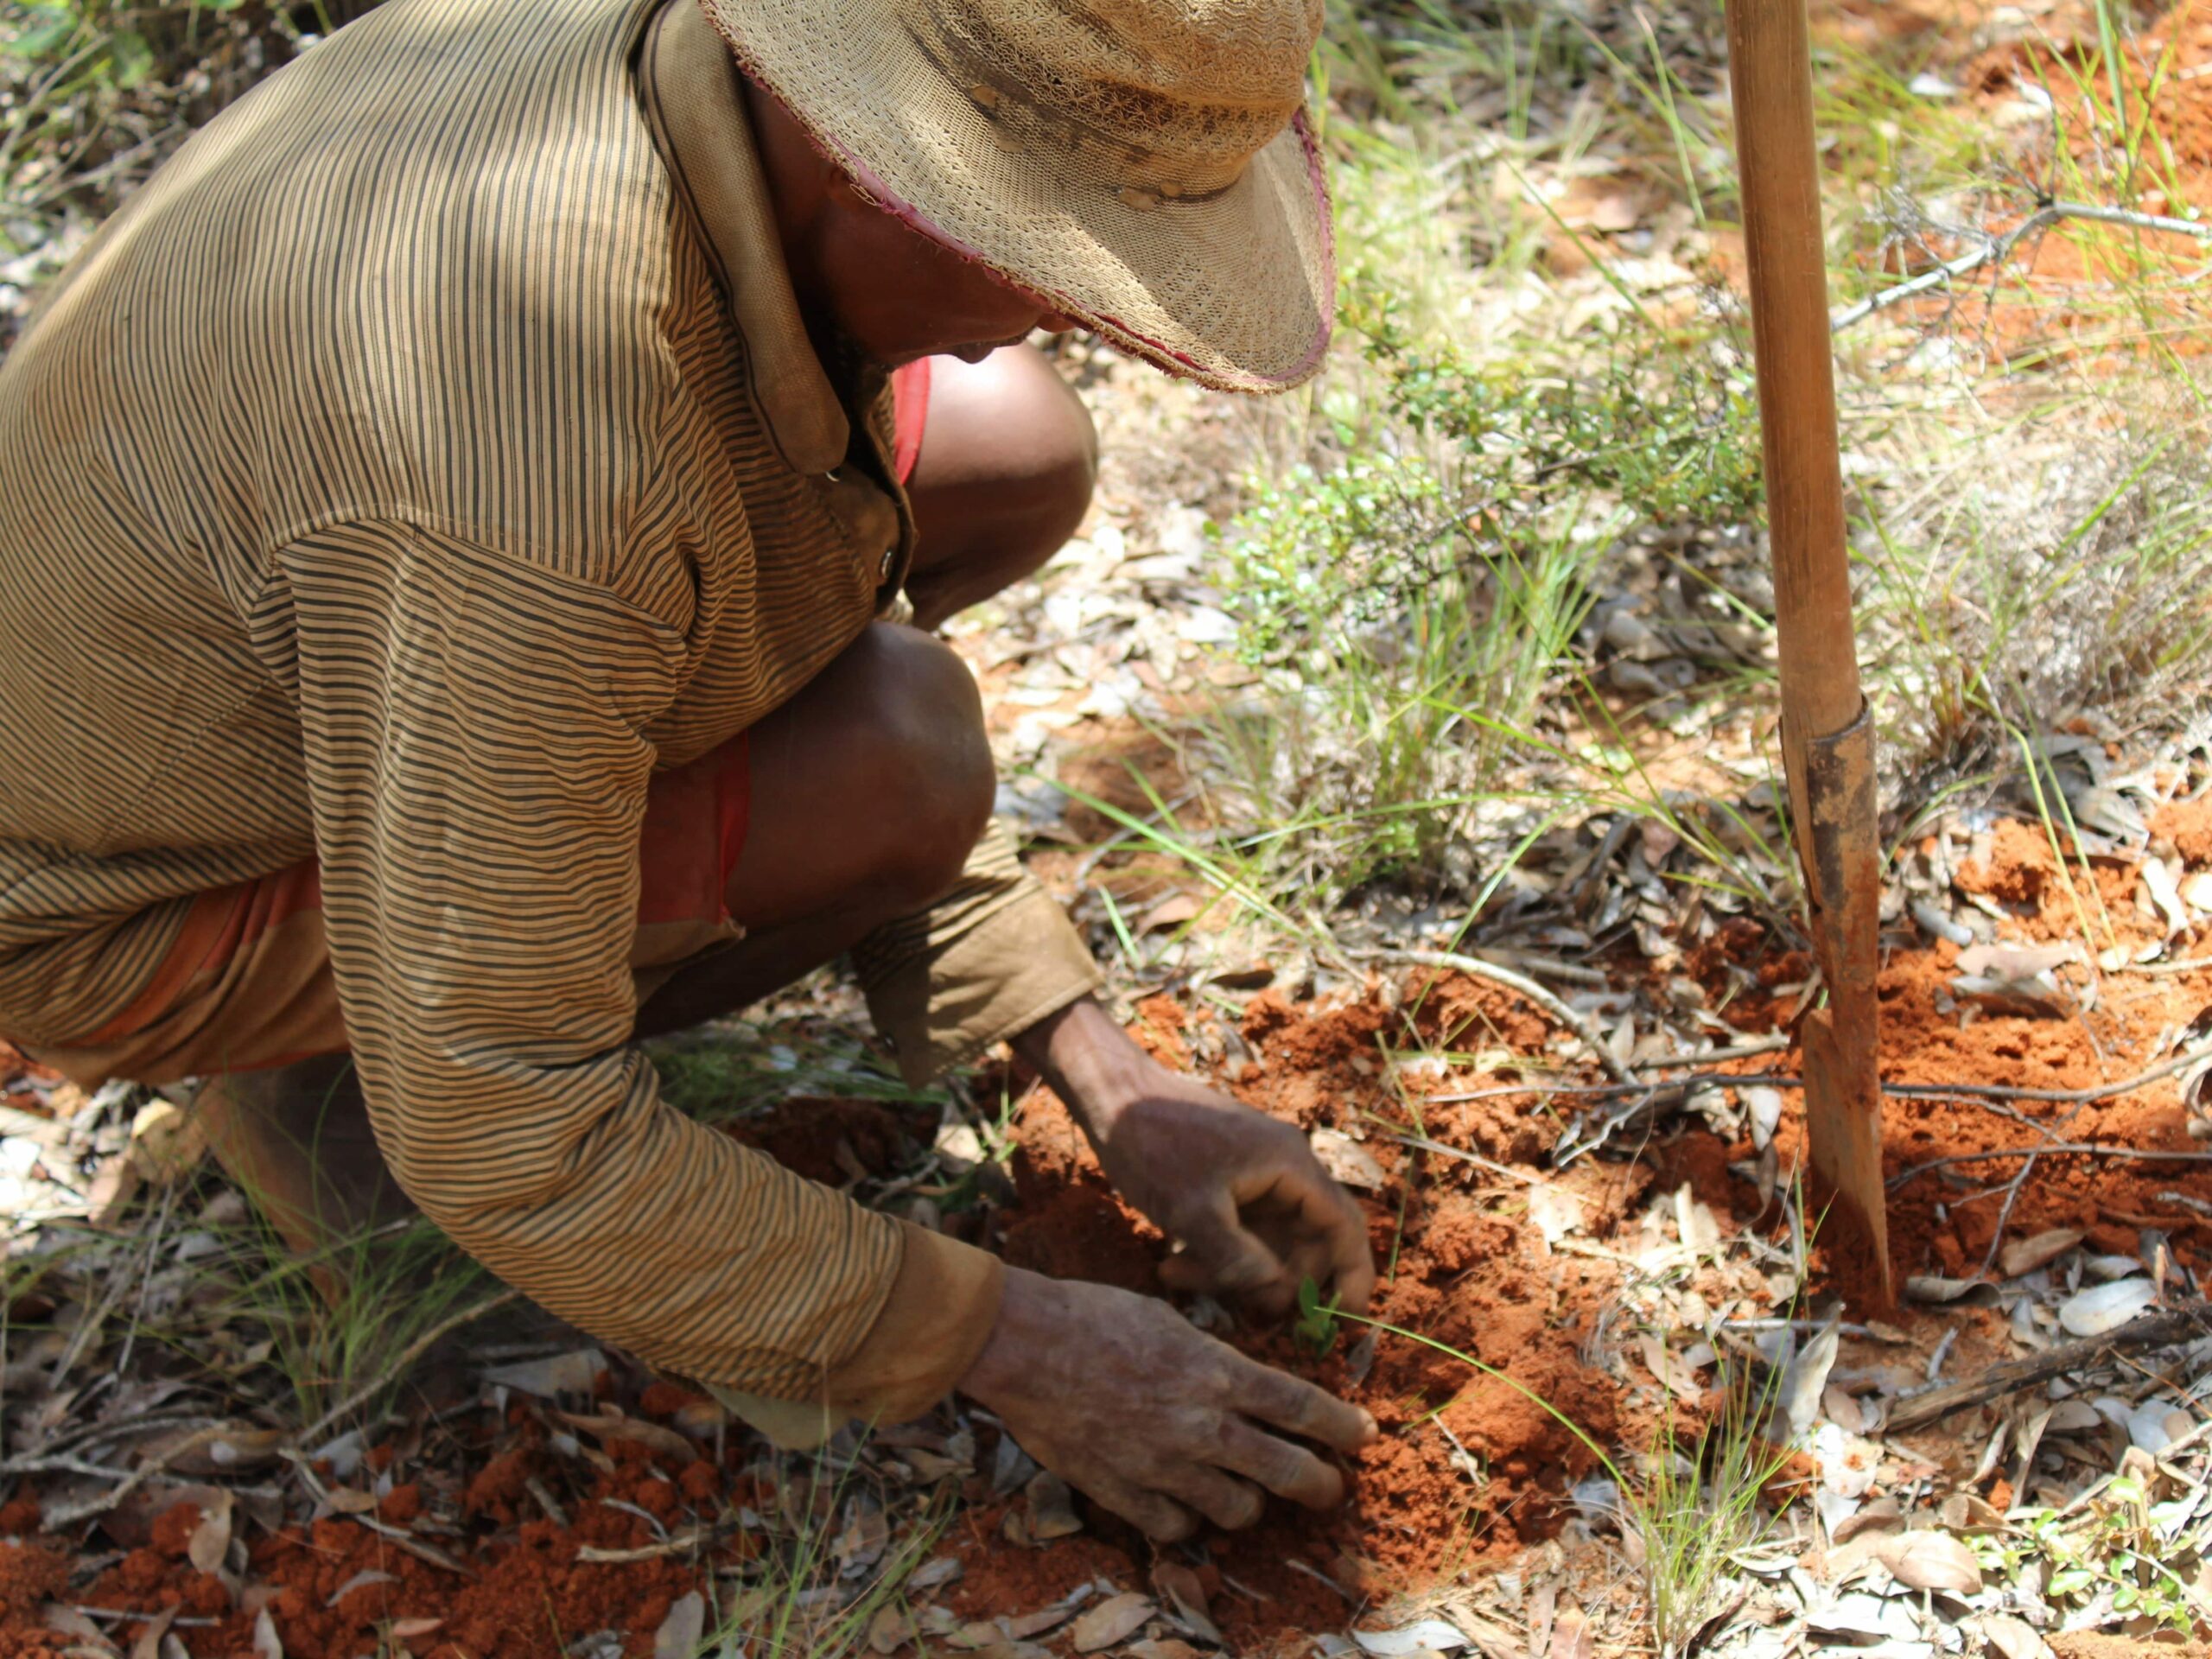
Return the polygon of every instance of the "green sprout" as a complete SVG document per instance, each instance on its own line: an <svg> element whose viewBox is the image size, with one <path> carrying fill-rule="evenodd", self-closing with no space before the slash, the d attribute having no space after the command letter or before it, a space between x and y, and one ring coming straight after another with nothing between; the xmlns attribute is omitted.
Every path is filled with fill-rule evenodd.
<svg viewBox="0 0 2212 1659"><path fill-rule="evenodd" d="M1294 1340L1299 1348L1316 1358L1324 1357L1332 1351L1338 1338L1340 1295L1333 1294L1324 1302L1316 1281L1309 1275L1301 1281L1297 1294L1298 1317L1293 1326Z"/></svg>

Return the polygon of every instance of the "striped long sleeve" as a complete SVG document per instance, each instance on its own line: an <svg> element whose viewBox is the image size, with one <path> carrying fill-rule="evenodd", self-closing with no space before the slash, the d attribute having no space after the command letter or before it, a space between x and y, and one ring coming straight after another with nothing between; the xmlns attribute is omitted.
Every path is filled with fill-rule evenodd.
<svg viewBox="0 0 2212 1659"><path fill-rule="evenodd" d="M635 1000L627 960L638 899L638 836L654 753L639 729L673 692L683 641L666 626L601 588L407 525L360 524L323 533L285 553L256 617L264 640L289 634L303 718L307 772L333 966L380 1141L404 1186L464 1248L555 1313L676 1374L769 1395L805 1395L863 1339L890 1292L902 1252L897 1225L685 1118L659 1100L651 1064L627 1043Z"/></svg>

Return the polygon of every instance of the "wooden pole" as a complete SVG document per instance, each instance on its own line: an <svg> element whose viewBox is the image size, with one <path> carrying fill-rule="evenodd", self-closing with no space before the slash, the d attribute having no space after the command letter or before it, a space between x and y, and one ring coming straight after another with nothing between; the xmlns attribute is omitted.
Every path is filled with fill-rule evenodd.
<svg viewBox="0 0 2212 1659"><path fill-rule="evenodd" d="M1804 1020L1808 1137L1819 1200L1865 1255L1863 1272L1851 1274L1866 1299L1885 1305L1891 1294L1881 1166L1877 973L1879 881L1875 828L1872 730L1859 683L1853 625L1815 129L1809 30L1804 0L1726 0L1730 60L1776 598L1784 757L1796 835L1829 1004Z"/></svg>

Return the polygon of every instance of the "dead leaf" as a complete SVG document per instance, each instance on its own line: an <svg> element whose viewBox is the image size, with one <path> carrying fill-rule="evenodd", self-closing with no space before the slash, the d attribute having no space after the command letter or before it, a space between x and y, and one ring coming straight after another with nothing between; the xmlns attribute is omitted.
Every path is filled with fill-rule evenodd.
<svg viewBox="0 0 2212 1659"><path fill-rule="evenodd" d="M434 1634L443 1626L445 1620L442 1618L428 1618L417 1617L395 1620L388 1628L392 1637L404 1643Z"/></svg>
<svg viewBox="0 0 2212 1659"><path fill-rule="evenodd" d="M152 1480L139 1487L99 1517L98 1527L116 1545L126 1550L143 1548L150 1543L154 1520L182 1503L192 1503L205 1514L234 1497L227 1489L207 1484Z"/></svg>
<svg viewBox="0 0 2212 1659"><path fill-rule="evenodd" d="M836 1541L835 1552L840 1571L849 1576L874 1564L887 1550L890 1536L889 1525L882 1511L872 1506L857 1506L847 1528Z"/></svg>
<svg viewBox="0 0 2212 1659"><path fill-rule="evenodd" d="M116 1649L112 1641L105 1632L74 1608L56 1603L47 1603L41 1611L42 1621L48 1629L90 1644L100 1651L114 1653Z"/></svg>
<svg viewBox="0 0 2212 1659"><path fill-rule="evenodd" d="M1960 973L1973 976L1987 976L2002 980L2031 980L2057 967L2084 961L2084 952L2079 942L2070 941L2057 944L2032 945L2007 942L1971 945L1961 950L1955 964Z"/></svg>
<svg viewBox="0 0 2212 1659"><path fill-rule="evenodd" d="M1152 1588L1162 1597L1179 1621L1200 1638L1216 1646L1221 1645L1224 1637L1211 1618L1209 1602L1204 1585L1191 1567L1164 1557L1154 1564L1151 1575Z"/></svg>
<svg viewBox="0 0 2212 1659"><path fill-rule="evenodd" d="M1988 1647L2004 1659L2050 1659L2051 1649L2042 1636L2023 1620L2006 1613L1985 1614L1979 1622L1980 1632Z"/></svg>
<svg viewBox="0 0 2212 1659"><path fill-rule="evenodd" d="M2170 940L2187 930L2190 925L2190 907L2181 895L2177 869L2158 858L2145 858L2138 873L2152 906L2164 922L2166 938Z"/></svg>
<svg viewBox="0 0 2212 1659"><path fill-rule="evenodd" d="M208 1147L206 1129L199 1114L188 1112L167 1099L156 1097L138 1109L131 1124L129 1157L144 1178L156 1182L172 1182L192 1172L201 1160Z"/></svg>
<svg viewBox="0 0 2212 1659"><path fill-rule="evenodd" d="M1077 1620L1071 1633L1071 1643L1077 1653L1092 1653L1114 1645L1133 1635L1158 1611L1152 1599L1138 1592L1126 1592L1113 1597L1090 1610Z"/></svg>
<svg viewBox="0 0 2212 1659"><path fill-rule="evenodd" d="M378 1507L378 1500L372 1493L348 1487L332 1487L327 1489L322 1497L329 1508L337 1513L348 1516L358 1516L373 1511Z"/></svg>
<svg viewBox="0 0 2212 1659"><path fill-rule="evenodd" d="M879 1655L890 1655L913 1639L916 1630L913 1621L904 1608L887 1605L876 1614L869 1627L867 1640L870 1649Z"/></svg>
<svg viewBox="0 0 2212 1659"><path fill-rule="evenodd" d="M660 1424L610 1414L588 1416L556 1410L547 1414L565 1425L591 1434L602 1441L630 1440L653 1451L669 1453L687 1463L696 1459L697 1448L689 1438Z"/></svg>
<svg viewBox="0 0 2212 1659"><path fill-rule="evenodd" d="M1683 1248L1702 1256L1718 1248L1721 1235L1719 1224L1710 1206L1696 1198L1689 1184L1685 1181L1674 1196L1679 1237Z"/></svg>
<svg viewBox="0 0 2212 1659"><path fill-rule="evenodd" d="M1039 1543L1082 1532L1084 1524L1074 1509L1072 1494L1064 1479L1048 1471L1042 1471L1027 1483L1024 1490L1029 1538Z"/></svg>
<svg viewBox="0 0 2212 1659"><path fill-rule="evenodd" d="M1134 1643L1123 1651L1133 1659L1202 1659L1200 1650L1177 1638L1148 1639Z"/></svg>
<svg viewBox="0 0 2212 1659"><path fill-rule="evenodd" d="M2050 1263L2080 1243L2084 1236L2079 1230L2063 1228L2047 1230L2029 1238L2015 1240L2005 1246L2000 1256L2000 1267L2005 1278L2018 1277Z"/></svg>
<svg viewBox="0 0 2212 1659"><path fill-rule="evenodd" d="M1788 1427L1789 1442L1794 1443L1808 1431L1820 1415L1821 1398L1839 1351L1840 1331L1833 1321L1813 1336L1788 1361L1776 1386L1777 1410Z"/></svg>
<svg viewBox="0 0 2212 1659"><path fill-rule="evenodd" d="M1975 1555L1967 1545L1948 1533L1920 1529L1883 1539L1875 1548L1874 1555L1899 1583L1912 1590L1940 1591L1961 1597L1979 1593L1984 1586Z"/></svg>
<svg viewBox="0 0 2212 1659"><path fill-rule="evenodd" d="M256 1615L251 1633L251 1649L257 1659L285 1659L284 1649L267 1607L264 1606Z"/></svg>
<svg viewBox="0 0 2212 1659"><path fill-rule="evenodd" d="M1933 1305L1961 1303L1994 1307L1999 1300L1997 1287L1982 1281L1948 1278L1937 1275L1912 1275L1905 1281L1904 1294L1906 1300Z"/></svg>
<svg viewBox="0 0 2212 1659"><path fill-rule="evenodd" d="M1531 1187L1529 1196L1529 1215L1548 1244L1556 1244L1563 1238L1581 1230L1586 1219L1585 1205L1579 1197L1548 1182Z"/></svg>
<svg viewBox="0 0 2212 1659"><path fill-rule="evenodd" d="M552 1400L564 1395L591 1395L599 1375L608 1368L604 1355L594 1346L541 1358L488 1368L480 1373L482 1381L488 1386L504 1387L542 1399Z"/></svg>
<svg viewBox="0 0 2212 1659"><path fill-rule="evenodd" d="M1333 1178L1346 1187L1365 1191L1378 1191L1388 1184L1388 1176L1366 1147L1346 1135L1332 1129L1317 1128L1311 1133L1310 1141L1316 1158Z"/></svg>
<svg viewBox="0 0 2212 1659"><path fill-rule="evenodd" d="M693 1659L700 1648L704 1631L706 1609L703 1596L695 1590L675 1600L653 1635L653 1659Z"/></svg>
<svg viewBox="0 0 2212 1659"><path fill-rule="evenodd" d="M1590 1620L1580 1609L1570 1606L1560 1609L1556 1617L1548 1649L1549 1659L1594 1659L1595 1640Z"/></svg>
<svg viewBox="0 0 2212 1659"><path fill-rule="evenodd" d="M201 1573L214 1574L222 1565L227 1554L232 1535L233 1494L225 1488L217 1502L203 1509L201 1516L188 1542L188 1555L192 1566Z"/></svg>
<svg viewBox="0 0 2212 1659"><path fill-rule="evenodd" d="M131 1644L130 1659L161 1659L162 1640L181 1609L173 1605L164 1609L143 1624Z"/></svg>
<svg viewBox="0 0 2212 1659"><path fill-rule="evenodd" d="M1832 1531L1832 1541L1839 1546L1864 1533L1897 1529L1902 1526L1902 1503L1893 1496L1870 1500L1853 1514L1838 1523Z"/></svg>
<svg viewBox="0 0 2212 1659"><path fill-rule="evenodd" d="M1648 1370L1670 1394L1693 1398L1702 1393L1702 1383L1697 1371L1655 1336L1648 1332L1638 1336L1638 1348Z"/></svg>
<svg viewBox="0 0 2212 1659"><path fill-rule="evenodd" d="M1136 931L1140 934L1175 928L1193 920L1202 913L1203 907L1198 899L1188 893L1178 893L1170 895L1145 911L1138 920Z"/></svg>

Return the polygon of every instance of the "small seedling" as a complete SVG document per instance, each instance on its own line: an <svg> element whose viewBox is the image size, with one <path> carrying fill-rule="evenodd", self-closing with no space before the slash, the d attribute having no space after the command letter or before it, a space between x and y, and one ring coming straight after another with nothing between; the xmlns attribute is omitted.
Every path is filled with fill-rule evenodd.
<svg viewBox="0 0 2212 1659"><path fill-rule="evenodd" d="M1297 1294L1298 1317L1293 1327L1294 1340L1300 1350L1318 1358L1325 1357L1332 1349L1338 1338L1340 1296L1333 1294L1324 1302L1316 1281L1309 1275L1301 1281Z"/></svg>

